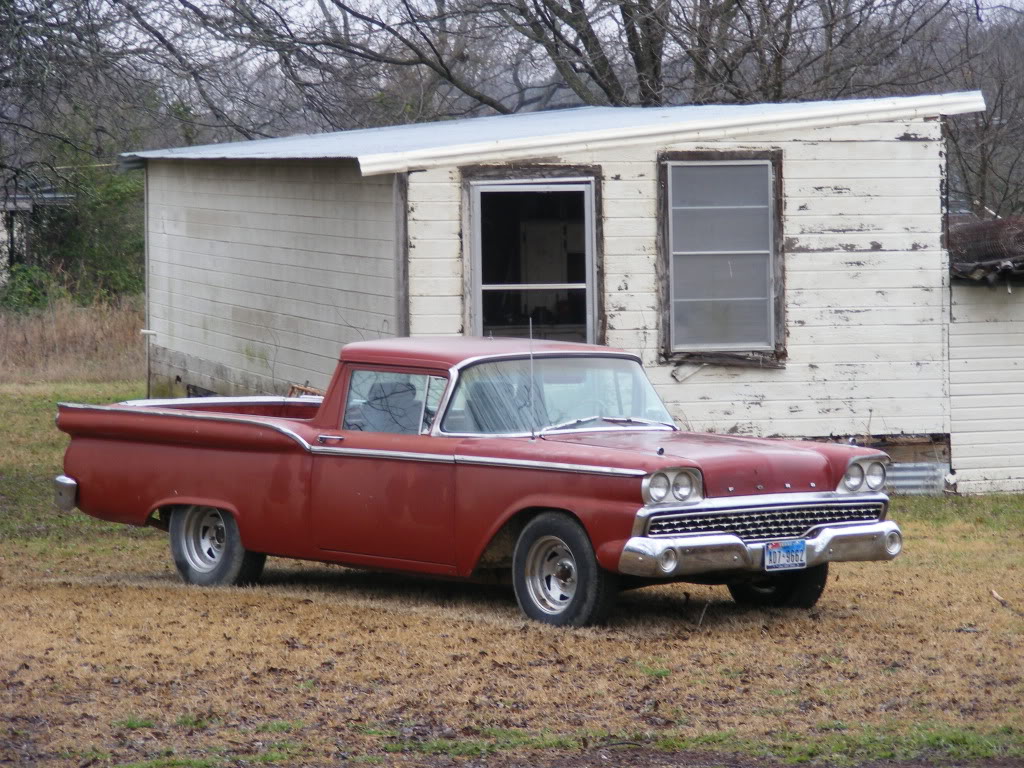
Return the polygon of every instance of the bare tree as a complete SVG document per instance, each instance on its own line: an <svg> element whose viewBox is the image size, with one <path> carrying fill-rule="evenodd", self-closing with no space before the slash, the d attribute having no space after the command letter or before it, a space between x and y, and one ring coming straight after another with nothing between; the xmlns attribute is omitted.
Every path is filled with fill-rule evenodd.
<svg viewBox="0 0 1024 768"><path fill-rule="evenodd" d="M949 84L955 87L980 89L985 93L987 108L986 112L961 116L949 122L951 198L967 205L982 219L1024 213L1024 61L1020 53L1024 48L1024 16L1013 9L999 9L983 14L975 7L967 7L950 21L946 44L957 51L961 62Z"/></svg>
<svg viewBox="0 0 1024 768"><path fill-rule="evenodd" d="M276 0L162 0L146 14L130 0L117 0L156 38L195 87L211 115L247 134L221 107L196 67L202 56L186 56L152 19L152 14L173 19L195 39L204 36L236 54L271 61L300 96L301 104L331 126L344 127L484 111L502 113L555 104L657 105L687 103L771 101L852 96L905 89L924 89L947 73L950 61L933 60L922 70L917 52L933 47L950 0L544 0L386 0L372 5L349 0L283 3Z"/></svg>

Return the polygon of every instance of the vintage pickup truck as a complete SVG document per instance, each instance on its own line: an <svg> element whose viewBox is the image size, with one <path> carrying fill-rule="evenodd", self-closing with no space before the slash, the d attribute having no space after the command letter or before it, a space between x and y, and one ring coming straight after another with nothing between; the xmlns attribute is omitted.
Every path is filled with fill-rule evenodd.
<svg viewBox="0 0 1024 768"><path fill-rule="evenodd" d="M689 433L678 430L634 355L604 347L544 341L468 338L402 338L346 345L324 398L243 397L132 401L108 406L60 404L57 425L71 436L62 475L55 479L58 504L107 520L168 530L174 563L186 582L204 585L248 583L258 579L267 555L468 579L509 573L519 604L529 617L552 624L583 625L603 619L621 586L680 581L727 585L735 600L751 605L809 607L819 600L831 561L892 560L903 548L900 528L887 518L886 455L850 445Z"/></svg>

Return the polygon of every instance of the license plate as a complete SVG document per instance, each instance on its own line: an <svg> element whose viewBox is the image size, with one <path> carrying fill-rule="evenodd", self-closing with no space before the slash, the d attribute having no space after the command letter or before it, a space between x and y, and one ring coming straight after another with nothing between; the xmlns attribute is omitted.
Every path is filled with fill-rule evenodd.
<svg viewBox="0 0 1024 768"><path fill-rule="evenodd" d="M764 565L766 571L792 570L806 568L806 540L791 540L766 543Z"/></svg>

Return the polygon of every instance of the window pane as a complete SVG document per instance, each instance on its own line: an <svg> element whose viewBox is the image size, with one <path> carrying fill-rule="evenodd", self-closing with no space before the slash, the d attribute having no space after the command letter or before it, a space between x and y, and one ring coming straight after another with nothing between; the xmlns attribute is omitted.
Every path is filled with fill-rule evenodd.
<svg viewBox="0 0 1024 768"><path fill-rule="evenodd" d="M768 208L744 209L689 209L673 210L673 251L699 252L732 251L768 251L771 247L770 212Z"/></svg>
<svg viewBox="0 0 1024 768"><path fill-rule="evenodd" d="M762 254L715 254L677 255L673 257L673 295L676 300L691 299L741 299L758 298L768 301L770 258L768 253Z"/></svg>
<svg viewBox="0 0 1024 768"><path fill-rule="evenodd" d="M354 371L351 375L343 425L343 429L404 434L418 434L422 423L424 410L423 406L428 377L424 375L375 371Z"/></svg>
<svg viewBox="0 0 1024 768"><path fill-rule="evenodd" d="M771 165L763 162L710 162L697 165L670 165L670 193L672 281L672 327L673 347L683 349L764 349L772 347L775 300L771 276L774 262L773 213L774 204Z"/></svg>
<svg viewBox="0 0 1024 768"><path fill-rule="evenodd" d="M529 337L529 319L533 319L533 333L535 338L586 342L586 288L561 290L520 290L482 291L483 317L483 335Z"/></svg>
<svg viewBox="0 0 1024 768"><path fill-rule="evenodd" d="M523 433L555 427L564 429L583 428L621 429L637 427L631 418L671 423L671 419L639 364L632 360L604 357L572 357L562 358L538 357L531 362L528 358L480 363L467 368L461 376L442 424L442 430L452 433L492 434L499 433ZM573 420L586 420L581 425Z"/></svg>
<svg viewBox="0 0 1024 768"><path fill-rule="evenodd" d="M698 300L673 302L673 321L674 343L676 347L703 347L716 344L727 346L767 347L771 342L769 302L762 300Z"/></svg>
<svg viewBox="0 0 1024 768"><path fill-rule="evenodd" d="M447 379L440 377L431 376L428 381L427 390L425 397L425 403L422 428L425 431L431 427L447 385Z"/></svg>
<svg viewBox="0 0 1024 768"><path fill-rule="evenodd" d="M671 165L671 184L672 188L671 203L673 207L758 205L766 205L770 195L770 166L765 164L733 165L719 163L704 165Z"/></svg>
<svg viewBox="0 0 1024 768"><path fill-rule="evenodd" d="M481 281L482 285L585 282L584 192L580 191L525 191L518 192L480 192L481 224Z"/></svg>

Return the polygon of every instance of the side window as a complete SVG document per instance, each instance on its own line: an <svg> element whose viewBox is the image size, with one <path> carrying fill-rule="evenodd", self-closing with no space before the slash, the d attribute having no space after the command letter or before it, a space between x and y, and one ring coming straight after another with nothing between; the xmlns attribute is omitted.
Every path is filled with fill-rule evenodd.
<svg viewBox="0 0 1024 768"><path fill-rule="evenodd" d="M355 370L351 375L342 428L352 430L414 435L429 430L446 385L446 379L430 375L368 370Z"/></svg>

